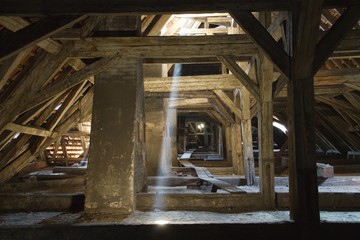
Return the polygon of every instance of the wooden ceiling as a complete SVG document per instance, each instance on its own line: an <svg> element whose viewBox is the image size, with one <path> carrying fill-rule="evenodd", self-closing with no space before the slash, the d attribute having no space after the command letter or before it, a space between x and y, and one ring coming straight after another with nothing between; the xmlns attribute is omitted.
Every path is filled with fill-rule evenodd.
<svg viewBox="0 0 360 240"><path fill-rule="evenodd" d="M274 114L285 124L287 120L286 85L291 72L290 61L287 51L287 11L296 7L296 1L282 0L254 0L250 2L245 0L205 1L195 0L172 4L164 0L118 1L110 0L103 4L96 0L88 1L2 0L0 14L0 183L9 180L31 161L45 158L44 152L50 145L67 147L65 139L70 137L84 141L85 136L82 123L90 122L91 118L94 76L115 63L130 57L144 58L144 64L205 63L218 63L230 70L219 74L178 77L178 97L183 99L173 104L185 111L204 111L211 117L224 124L232 122L237 111L228 101L234 89L246 87L251 94L252 117L256 116L259 87L255 76L250 76L246 70L239 67L238 62L253 64L260 50L265 50L274 65L273 88ZM328 141L344 154L348 151L360 151L360 48L359 1L325 0L319 28L321 47L315 61L318 65L314 80L316 105L318 146L328 146ZM130 37L126 31L111 37L96 36L96 29L99 24L116 15L141 15L141 37ZM167 97L171 88L172 77L144 77L146 97ZM271 11L272 23L265 29L250 11ZM86 144L82 144L82 151L86 150ZM261 29L253 32L251 28Z"/></svg>

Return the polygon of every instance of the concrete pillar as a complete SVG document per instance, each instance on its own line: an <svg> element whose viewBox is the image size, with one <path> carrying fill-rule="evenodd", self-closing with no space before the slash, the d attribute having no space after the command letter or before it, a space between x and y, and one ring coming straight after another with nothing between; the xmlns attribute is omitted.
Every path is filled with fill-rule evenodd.
<svg viewBox="0 0 360 240"><path fill-rule="evenodd" d="M144 146L145 142L144 123L144 94L141 59L130 59L123 63L120 63L95 76L95 84L90 153L86 190L85 209L100 212L112 212L131 213L135 208L136 193L142 190L145 186L145 175Z"/></svg>

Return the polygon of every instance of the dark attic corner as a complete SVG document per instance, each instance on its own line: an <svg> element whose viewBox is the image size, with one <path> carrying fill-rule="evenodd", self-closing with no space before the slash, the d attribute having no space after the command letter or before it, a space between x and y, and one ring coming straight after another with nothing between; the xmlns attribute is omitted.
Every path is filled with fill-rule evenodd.
<svg viewBox="0 0 360 240"><path fill-rule="evenodd" d="M2 0L0 10L0 240L48 239L221 239L225 237L249 239L359 239L360 207L360 2L336 0L230 0L222 1L198 0L174 2L167 0L109 0L105 2L98 0Z"/></svg>

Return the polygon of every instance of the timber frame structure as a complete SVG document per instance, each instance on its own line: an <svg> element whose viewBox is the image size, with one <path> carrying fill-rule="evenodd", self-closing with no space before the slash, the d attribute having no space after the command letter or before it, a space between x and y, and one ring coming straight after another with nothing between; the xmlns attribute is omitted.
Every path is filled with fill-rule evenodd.
<svg viewBox="0 0 360 240"><path fill-rule="evenodd" d="M257 119L259 154L258 169L259 193L238 198L231 194L229 201L247 201L253 204L240 203L231 206L238 209L273 210L281 207L281 195L276 195L274 186L275 164L273 130L274 117L288 128L288 138L280 150L288 148L289 190L288 206L291 217L298 225L299 240L320 233L320 212L317 171L317 149L336 151L344 160L350 154L360 152L360 0L184 0L173 3L168 0L30 0L0 0L0 184L5 184L24 171L30 163L46 161L48 153L55 162L58 148L66 162L77 162L81 154L70 155L75 147L85 154L91 137L90 159L86 185L85 208L89 212L118 210L128 214L140 207L149 211L148 202L155 200L149 195L138 196L146 187L146 157L152 142L146 141L147 127L152 128L176 145L174 119L165 121L157 130L158 114L180 114L200 113L224 129L228 162L236 175L243 175L248 186L254 184L255 179L251 119ZM220 73L188 76L176 76L176 99L163 102L173 92L175 64L194 65L220 65ZM176 150L172 149L168 156L169 166L177 166ZM107 202L113 193L126 196L123 202ZM127 175L117 182L107 175ZM99 192L102 186L112 186ZM204 204L203 211L212 206ZM114 128L121 134L112 134ZM163 112L163 104L169 107ZM89 121L93 129L90 134ZM155 141L157 136L149 136Z"/></svg>

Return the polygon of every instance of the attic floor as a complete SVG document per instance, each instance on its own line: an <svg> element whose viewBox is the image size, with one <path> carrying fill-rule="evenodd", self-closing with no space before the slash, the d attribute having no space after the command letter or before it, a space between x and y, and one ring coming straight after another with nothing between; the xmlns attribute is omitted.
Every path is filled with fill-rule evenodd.
<svg viewBox="0 0 360 240"><path fill-rule="evenodd" d="M4 213L0 215L0 227L21 227L69 224L73 225L96 224L140 225L156 224L160 225L169 224L223 224L246 223L250 224L271 223L281 223L290 222L289 211L262 211L239 213L234 214L226 213L187 211L166 211L154 210L156 211L145 212L137 211L126 217L122 215L112 214L103 215L99 216L93 215L91 217L87 216L82 213L54 212L30 212ZM334 223L360 223L360 212L349 212L341 211L335 212L331 211L320 211L321 222Z"/></svg>

